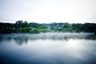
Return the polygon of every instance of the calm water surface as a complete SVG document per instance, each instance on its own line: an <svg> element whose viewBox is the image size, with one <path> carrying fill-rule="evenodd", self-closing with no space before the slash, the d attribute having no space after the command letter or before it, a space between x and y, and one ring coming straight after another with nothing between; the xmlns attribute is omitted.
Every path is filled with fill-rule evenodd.
<svg viewBox="0 0 96 64"><path fill-rule="evenodd" d="M0 63L5 64L96 64L96 41L93 34L91 33L41 33L39 34L1 34L0 37Z"/></svg>

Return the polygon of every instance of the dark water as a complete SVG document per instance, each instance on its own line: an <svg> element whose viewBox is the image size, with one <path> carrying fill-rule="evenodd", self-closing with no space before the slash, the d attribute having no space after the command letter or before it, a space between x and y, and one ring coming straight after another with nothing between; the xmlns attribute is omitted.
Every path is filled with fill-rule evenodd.
<svg viewBox="0 0 96 64"><path fill-rule="evenodd" d="M93 34L91 33L42 33L38 34L1 34L0 37L0 64L96 64L96 40Z"/></svg>

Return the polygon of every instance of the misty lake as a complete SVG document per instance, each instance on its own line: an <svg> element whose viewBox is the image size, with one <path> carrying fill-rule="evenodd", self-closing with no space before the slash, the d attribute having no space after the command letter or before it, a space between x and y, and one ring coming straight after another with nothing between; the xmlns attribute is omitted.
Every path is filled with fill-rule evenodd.
<svg viewBox="0 0 96 64"><path fill-rule="evenodd" d="M0 34L0 63L5 64L96 64L96 40L93 33L40 33L38 34Z"/></svg>

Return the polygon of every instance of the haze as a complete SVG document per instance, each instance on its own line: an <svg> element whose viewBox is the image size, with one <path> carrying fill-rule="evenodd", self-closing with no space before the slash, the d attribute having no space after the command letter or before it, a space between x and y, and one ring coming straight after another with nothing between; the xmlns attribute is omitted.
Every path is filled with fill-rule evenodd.
<svg viewBox="0 0 96 64"><path fill-rule="evenodd" d="M8 22L13 23L17 21L18 20L25 20L29 22L45 23L60 22L76 23L86 23L84 22L96 23L96 0L0 0L0 22Z"/></svg>

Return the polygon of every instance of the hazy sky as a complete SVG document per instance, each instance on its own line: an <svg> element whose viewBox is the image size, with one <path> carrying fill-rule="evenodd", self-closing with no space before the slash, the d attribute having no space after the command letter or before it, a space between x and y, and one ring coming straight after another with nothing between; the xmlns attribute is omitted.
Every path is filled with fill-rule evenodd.
<svg viewBox="0 0 96 64"><path fill-rule="evenodd" d="M78 23L93 22L91 23L95 22L96 24L96 0L0 0L0 22L11 22L13 23L18 20L25 20L29 22L47 23L58 22L63 22Z"/></svg>

